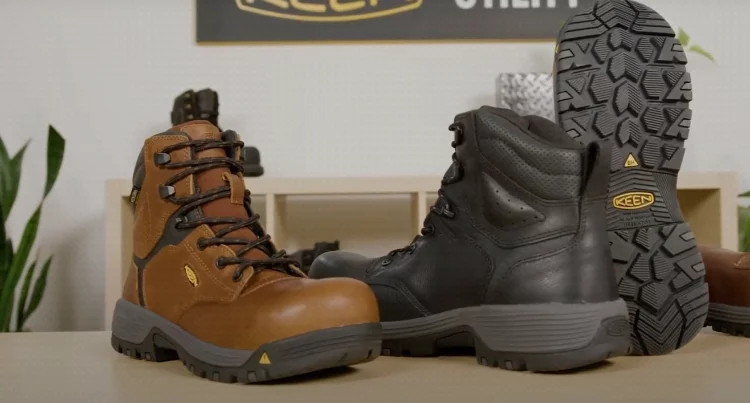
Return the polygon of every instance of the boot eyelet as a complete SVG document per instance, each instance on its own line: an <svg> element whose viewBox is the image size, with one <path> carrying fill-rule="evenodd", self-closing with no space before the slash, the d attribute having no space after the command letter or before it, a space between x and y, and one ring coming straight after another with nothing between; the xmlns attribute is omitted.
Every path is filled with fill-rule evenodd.
<svg viewBox="0 0 750 403"><path fill-rule="evenodd" d="M383 265L384 267L389 265L392 261L391 259L386 259L381 263L382 267Z"/></svg>
<svg viewBox="0 0 750 403"><path fill-rule="evenodd" d="M204 238L199 238L196 243L197 248L201 251L206 250L204 249L208 246L206 244L205 246L206 239Z"/></svg>
<svg viewBox="0 0 750 403"><path fill-rule="evenodd" d="M435 231L435 229L434 225L430 224L424 228L424 230L422 233L422 235L427 236L433 235Z"/></svg>
<svg viewBox="0 0 750 403"><path fill-rule="evenodd" d="M223 269L226 265L225 261L223 257L220 257L215 260L215 265L219 270Z"/></svg>
<svg viewBox="0 0 750 403"><path fill-rule="evenodd" d="M449 130L454 132L454 140L451 145L455 148L463 143L463 126L459 123L455 123L449 126Z"/></svg>
<svg viewBox="0 0 750 403"><path fill-rule="evenodd" d="M168 153L164 153L160 152L154 154L154 161L155 165L160 166L162 166L167 164L172 161L171 160L171 155Z"/></svg>
<svg viewBox="0 0 750 403"><path fill-rule="evenodd" d="M239 282L242 278L244 273L235 271L233 274L232 279L233 282Z"/></svg>
<svg viewBox="0 0 750 403"><path fill-rule="evenodd" d="M159 194L162 199L165 199L170 197L174 195L175 194L175 190L174 186L164 185L159 185Z"/></svg>
<svg viewBox="0 0 750 403"><path fill-rule="evenodd" d="M178 230L183 230L184 228L183 224L187 221L186 220L184 217L178 217L175 219L175 223L174 228Z"/></svg>

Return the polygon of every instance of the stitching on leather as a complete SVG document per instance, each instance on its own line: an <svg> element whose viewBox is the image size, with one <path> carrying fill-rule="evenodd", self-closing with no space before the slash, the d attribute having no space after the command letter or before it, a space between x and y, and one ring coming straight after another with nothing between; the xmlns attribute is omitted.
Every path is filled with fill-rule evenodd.
<svg viewBox="0 0 750 403"><path fill-rule="evenodd" d="M216 284L222 288L234 294L234 290L230 287L225 284L219 279L214 275L213 270L211 270L204 264L202 260L197 253L198 252L187 243L189 242L183 242L183 246L188 252L197 262L210 279ZM226 301L232 300L230 298L221 298L221 300Z"/></svg>
<svg viewBox="0 0 750 403"><path fill-rule="evenodd" d="M398 280L394 280L394 284L384 283L378 282L370 283L370 286L380 286L392 289L401 293L412 305L419 313L425 316L429 316L431 313L419 302L402 282Z"/></svg>
<svg viewBox="0 0 750 403"><path fill-rule="evenodd" d="M560 199L545 199L529 191L522 185L499 169L486 157L480 153L481 159L480 163L483 169L488 170L486 169L492 170L495 174L499 174L505 179L515 185L517 189L535 200L536 203L546 207L563 206L572 204L578 198Z"/></svg>
<svg viewBox="0 0 750 403"><path fill-rule="evenodd" d="M378 263L383 261L383 259L381 258L376 258L365 271L366 278L369 278L381 272L386 270L388 267L384 267ZM380 266L379 268L377 267Z"/></svg>
<svg viewBox="0 0 750 403"><path fill-rule="evenodd" d="M518 238L511 242L506 241L499 238L493 234L487 231L471 215L467 215L470 225L485 236L491 239L496 244L505 247L523 246L531 242L538 242L559 237L562 236L574 234L577 230L579 226L568 225L558 229L522 238ZM462 200L464 204L468 204L468 200L464 197Z"/></svg>
<svg viewBox="0 0 750 403"><path fill-rule="evenodd" d="M151 243L152 232L150 227L151 223L150 198L147 196L142 198L141 210L137 217L145 217L140 220L140 230L139 232L137 218L134 224L134 229L136 232L137 238L135 248L139 252L143 252ZM145 253L134 253L139 259L143 259L148 255L148 251Z"/></svg>
<svg viewBox="0 0 750 403"><path fill-rule="evenodd" d="M294 278L290 277L283 277L285 278L280 278L272 280L252 288L248 290L247 294L250 294L267 286L278 282L287 280L291 280Z"/></svg>
<svg viewBox="0 0 750 403"><path fill-rule="evenodd" d="M750 254L745 254L740 257L738 261L734 264L735 269L745 270L750 269Z"/></svg>
<svg viewBox="0 0 750 403"><path fill-rule="evenodd" d="M577 178L581 177L577 174L573 173L569 174L568 173L558 174L549 173L541 170L537 168L534 165L530 164L528 165L537 172L542 175L554 177ZM505 144L497 138L491 136L481 135L476 138L479 140L488 140L496 143ZM524 161L524 162L528 162L528 160L520 155L517 151L512 148L509 145L506 149L516 157ZM484 157L484 153L481 153L483 157Z"/></svg>
<svg viewBox="0 0 750 403"><path fill-rule="evenodd" d="M581 217L579 229L575 236L571 240L569 244L562 248L551 251L545 254L532 256L528 258L519 261L510 266L503 275L499 281L503 281L520 266L527 263L541 260L550 257L561 254L579 245L582 238L583 238L586 225L589 219L586 213L588 210L586 203L582 203L582 206L580 210Z"/></svg>

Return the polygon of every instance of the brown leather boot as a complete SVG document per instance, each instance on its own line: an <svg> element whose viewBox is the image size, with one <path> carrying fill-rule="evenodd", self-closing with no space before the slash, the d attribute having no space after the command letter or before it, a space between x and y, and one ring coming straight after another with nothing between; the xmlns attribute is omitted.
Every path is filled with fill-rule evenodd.
<svg viewBox="0 0 750 403"><path fill-rule="evenodd" d="M370 289L363 283L349 279L312 280L307 278L283 250L277 250L251 210L249 192L245 189L239 152L243 145L235 132L221 132L206 120L184 123L146 140L135 169L131 199L135 206L133 259L121 299L117 302L112 323L112 346L118 351L131 357L153 361L181 360L193 373L216 381L253 383L372 360L380 354L381 333L377 303Z"/></svg>
<svg viewBox="0 0 750 403"><path fill-rule="evenodd" d="M718 248L699 246L705 264L706 274L706 280L709 286L709 296L710 300L709 311L706 324L716 331L739 336L750 337L750 253L744 253Z"/></svg>

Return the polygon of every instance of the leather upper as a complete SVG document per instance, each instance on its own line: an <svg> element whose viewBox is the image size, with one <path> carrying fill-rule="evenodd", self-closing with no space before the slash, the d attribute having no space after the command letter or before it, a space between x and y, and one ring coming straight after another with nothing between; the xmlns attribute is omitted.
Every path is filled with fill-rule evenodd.
<svg viewBox="0 0 750 403"><path fill-rule="evenodd" d="M698 247L704 261L707 282L709 287L709 300L713 303L750 308L750 253L745 253L719 248L698 245Z"/></svg>
<svg viewBox="0 0 750 403"><path fill-rule="evenodd" d="M218 266L217 259L237 257L238 246L216 245L201 247L200 241L213 238L225 225L201 225L192 229L176 230L178 204L159 196L159 186L181 171L157 166L153 155L173 144L190 140L206 139L221 140L221 135L216 127L205 121L195 121L178 126L167 132L152 137L145 141L142 161L145 172L136 203L134 229L134 257L123 292L123 298L146 308L178 325L201 340L228 348L254 350L263 344L313 331L343 326L377 322L379 318L377 303L371 290L363 283L350 279L311 280L302 275L269 269L259 270L249 267L238 280L234 275L236 265ZM186 176L175 184L175 195L186 196L228 184L232 191L228 197L208 202L188 215L204 217L235 217L247 219L250 214L243 202L244 182L239 174L224 168L216 168L199 174ZM219 158L228 156L221 148L207 149L192 156L190 147L170 153L171 162L185 161L191 158ZM246 227L229 232L225 238L257 239L258 235ZM242 256L252 259L268 258L268 253L257 248Z"/></svg>
<svg viewBox="0 0 750 403"><path fill-rule="evenodd" d="M344 252L330 252L322 255L311 265L310 276L314 278L341 276L365 279L377 296L383 321L403 320L479 304L512 304L602 302L619 298L609 252L604 213L609 167L609 149L595 144L587 148L571 139L553 123L537 117L521 117L507 110L484 107L455 117L463 128L463 139L456 147L456 156L461 166L462 177L454 183L444 184L441 190L452 209L453 217L432 213L425 223L434 229L430 235L419 237L411 247L392 256L371 259Z"/></svg>

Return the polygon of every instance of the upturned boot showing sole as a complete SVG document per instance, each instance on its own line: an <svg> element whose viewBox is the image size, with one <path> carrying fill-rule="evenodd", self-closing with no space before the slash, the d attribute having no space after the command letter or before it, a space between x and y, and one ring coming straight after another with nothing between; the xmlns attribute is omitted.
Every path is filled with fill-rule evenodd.
<svg viewBox="0 0 750 403"><path fill-rule="evenodd" d="M240 154L243 144L233 131L221 132L209 121L192 121L147 139L136 164L130 201L135 205L133 258L121 299L117 302L113 317L111 342L114 349L133 358L156 362L180 360L193 374L219 382L254 383L369 361L380 355L381 329L376 299L366 284L349 279L310 280L299 270L298 263L276 248L259 223L259 216L251 210L250 192L245 189Z"/></svg>
<svg viewBox="0 0 750 403"><path fill-rule="evenodd" d="M558 122L570 136L585 144L597 141L609 142L613 148L606 215L612 256L619 283L619 294L628 303L634 353L648 355L669 353L691 341L703 326L708 309L708 288L704 280L704 266L693 235L680 210L676 189L677 177L683 158L691 120L688 104L692 97L690 74L686 72L686 56L668 23L655 11L632 0L603 0L574 15L565 23L558 37L555 70L555 91Z"/></svg>
<svg viewBox="0 0 750 403"><path fill-rule="evenodd" d="M376 259L341 251L328 252L315 259L309 272L312 278L349 277L365 281L377 296L383 328L383 355L424 356L439 354L443 347L474 347L478 364L509 369L545 372L578 368L629 352L628 314L624 300L619 299L606 236L604 211L610 155L607 148L595 143L586 148L570 138L556 124L538 117L521 117L508 110L486 107L457 116L451 128L455 133L453 163L444 177L437 201L429 213L421 234L409 245Z"/></svg>

